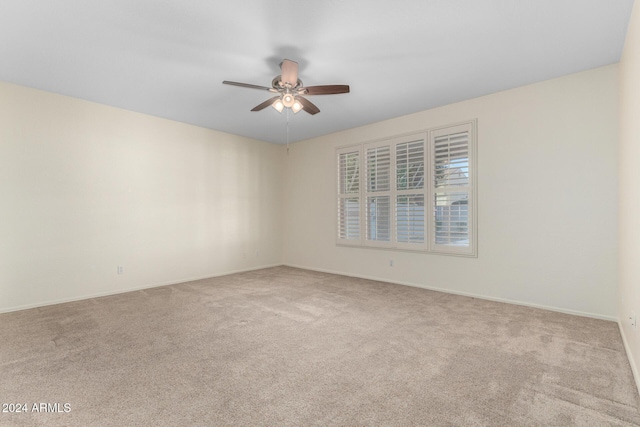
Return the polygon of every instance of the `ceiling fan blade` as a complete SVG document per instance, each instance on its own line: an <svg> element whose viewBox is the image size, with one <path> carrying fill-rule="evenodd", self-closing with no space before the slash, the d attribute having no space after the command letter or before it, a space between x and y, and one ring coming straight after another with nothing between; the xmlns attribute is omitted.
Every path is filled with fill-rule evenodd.
<svg viewBox="0 0 640 427"><path fill-rule="evenodd" d="M300 96L297 96L296 99L302 104L303 110L312 115L314 115L320 112L319 108L311 102L308 100Z"/></svg>
<svg viewBox="0 0 640 427"><path fill-rule="evenodd" d="M242 87L256 89L271 91L273 91L273 88L271 88L263 86L256 85L244 83L229 81L223 81L222 83L224 84Z"/></svg>
<svg viewBox="0 0 640 427"><path fill-rule="evenodd" d="M350 89L349 85L324 85L320 86L313 86L305 87L303 91L305 95L321 95L336 94L349 93Z"/></svg>
<svg viewBox="0 0 640 427"><path fill-rule="evenodd" d="M290 84L293 89L296 86L298 81L298 63L287 59L284 59L281 65L281 71L282 69L281 78L283 84Z"/></svg>
<svg viewBox="0 0 640 427"><path fill-rule="evenodd" d="M267 107L273 104L276 100L280 98L280 96L276 96L267 100L253 108L251 111L258 111L262 110Z"/></svg>

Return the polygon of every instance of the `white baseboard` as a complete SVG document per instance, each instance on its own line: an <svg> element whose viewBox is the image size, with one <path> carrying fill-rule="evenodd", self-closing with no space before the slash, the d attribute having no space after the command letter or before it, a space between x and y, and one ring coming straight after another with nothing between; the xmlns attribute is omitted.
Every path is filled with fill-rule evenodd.
<svg viewBox="0 0 640 427"><path fill-rule="evenodd" d="M370 280L380 281L430 290L451 294L464 296L493 301L518 305L592 318L604 320L613 321L619 324L619 320L615 317L555 307L536 304L520 301L493 297L484 295L458 291L442 288L407 282L392 280L385 278L347 273L339 271L311 267L286 263L284 264L272 264L259 266L250 268L209 274L204 276L192 277L152 284L147 284L136 287L111 291L88 294L76 297L66 298L41 302L19 306L0 309L0 313L5 313L82 300L136 291L151 288L170 285L239 273L275 267L283 265L291 267ZM634 373L637 382L638 375L637 370L634 365ZM624 340L626 346L626 338L621 331Z"/></svg>
<svg viewBox="0 0 640 427"><path fill-rule="evenodd" d="M244 269L211 274L197 277L192 277L153 284L147 284L131 288L117 290L83 295L81 296L40 302L36 303L13 307L4 308L0 309L0 314L41 307L95 298L119 294L152 288L177 284L187 282L240 273L281 266L283 264L266 265Z"/></svg>
<svg viewBox="0 0 640 427"><path fill-rule="evenodd" d="M342 272L298 265L285 263L283 265L291 267L345 276L378 281L420 288L435 291L480 299L517 305L547 310L557 312L609 321L618 322L617 317L562 308L558 307L548 306L520 301L494 297L484 295L465 292L413 283L393 280L385 278L376 277Z"/></svg>
<svg viewBox="0 0 640 427"><path fill-rule="evenodd" d="M623 342L627 357L629 361L632 371L636 385L636 388L640 396L640 374L637 366L633 357L632 352L627 339L624 329L620 320L618 318L618 324L620 332Z"/></svg>

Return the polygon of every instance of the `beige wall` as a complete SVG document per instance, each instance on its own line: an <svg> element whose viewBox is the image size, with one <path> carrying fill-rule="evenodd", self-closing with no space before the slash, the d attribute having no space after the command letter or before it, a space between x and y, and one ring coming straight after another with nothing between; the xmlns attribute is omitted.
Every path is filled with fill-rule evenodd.
<svg viewBox="0 0 640 427"><path fill-rule="evenodd" d="M623 333L636 379L636 383L640 386L640 330L631 328L629 317L633 311L640 319L640 148L640 5L636 0L631 17L620 66L620 157L619 190L620 197L619 210L619 261L620 269L619 316Z"/></svg>
<svg viewBox="0 0 640 427"><path fill-rule="evenodd" d="M291 145L288 157L283 147L8 84L0 84L0 235L7 236L0 241L0 312L8 310L186 280L281 263L432 288L613 319L617 318L617 213L618 65L613 65L402 117ZM478 118L479 257L471 258L335 246L335 147L442 125ZM124 275L116 274L117 265L124 265Z"/></svg>
<svg viewBox="0 0 640 427"><path fill-rule="evenodd" d="M611 319L617 319L617 214L618 68L612 65L466 101L294 144L288 157L285 199L285 264L426 287ZM335 246L335 147L463 121L478 118L478 258L471 258ZM389 267L389 259L394 259L395 266Z"/></svg>
<svg viewBox="0 0 640 427"><path fill-rule="evenodd" d="M4 311L216 275L282 263L282 177L284 147L0 82L0 249L0 311ZM119 265L124 267L124 275L116 274Z"/></svg>

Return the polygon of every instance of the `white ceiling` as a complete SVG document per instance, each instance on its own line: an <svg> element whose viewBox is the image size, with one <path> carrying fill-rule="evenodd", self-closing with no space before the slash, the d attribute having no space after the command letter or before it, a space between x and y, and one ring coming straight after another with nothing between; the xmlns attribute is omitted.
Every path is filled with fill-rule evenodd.
<svg viewBox="0 0 640 427"><path fill-rule="evenodd" d="M275 143L286 143L286 115L269 108L257 113L249 110L272 95L268 92L223 85L223 79L268 86L280 71L278 65L285 57L300 62L300 78L305 85L350 84L352 93L309 97L322 111L314 117L303 112L290 116L290 141L297 141L616 62L620 59L633 0L246 0L234 1L190 0L0 0L0 80Z"/></svg>

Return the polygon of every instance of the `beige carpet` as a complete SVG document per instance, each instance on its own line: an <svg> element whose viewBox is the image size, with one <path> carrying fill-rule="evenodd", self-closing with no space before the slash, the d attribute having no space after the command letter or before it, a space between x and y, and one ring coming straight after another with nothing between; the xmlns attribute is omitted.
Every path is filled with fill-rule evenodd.
<svg viewBox="0 0 640 427"><path fill-rule="evenodd" d="M1 426L245 426L366 426L487 426L617 426L640 425L640 402L616 323L395 285L283 267L264 270L0 315L0 402L28 404L27 413L0 413ZM33 412L33 404L50 403L48 409L62 412Z"/></svg>

